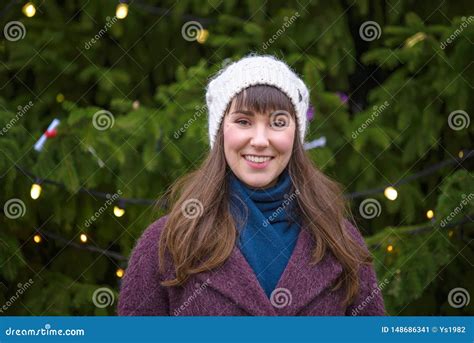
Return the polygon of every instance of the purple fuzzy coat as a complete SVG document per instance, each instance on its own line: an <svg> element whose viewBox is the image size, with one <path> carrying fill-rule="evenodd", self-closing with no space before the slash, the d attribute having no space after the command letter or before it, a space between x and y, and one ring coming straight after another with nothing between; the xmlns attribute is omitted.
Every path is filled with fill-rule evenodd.
<svg viewBox="0 0 474 343"><path fill-rule="evenodd" d="M133 251L121 286L118 304L118 315L192 316L305 316L384 315L384 302L377 284L376 276L372 266L364 266L359 269L360 289L357 300L347 308L342 305L344 294L342 287L332 293L330 289L341 272L342 267L332 254L328 253L318 264L310 266L310 256L313 240L310 233L302 228L290 260L270 298L266 296L253 271L236 245L230 256L224 264L213 270L191 276L183 287L164 287L159 284L161 280L170 279L173 274L169 254L166 254L167 271L162 275L158 269L158 240L168 216L164 216L148 227L139 240ZM363 239L358 230L352 225L348 223L347 228L360 244L366 247Z"/></svg>

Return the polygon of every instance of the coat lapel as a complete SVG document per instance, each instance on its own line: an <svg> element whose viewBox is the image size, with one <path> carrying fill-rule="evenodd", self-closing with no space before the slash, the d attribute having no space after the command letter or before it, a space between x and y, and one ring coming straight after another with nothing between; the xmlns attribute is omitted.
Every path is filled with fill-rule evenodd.
<svg viewBox="0 0 474 343"><path fill-rule="evenodd" d="M208 285L228 298L234 303L252 315L261 316L272 316L276 315L293 316L297 314L327 287L332 285L342 271L342 267L333 254L328 252L322 260L316 265L310 265L312 251L314 247L314 241L310 232L302 227L296 245L288 263L276 287L285 289L281 292L289 292L291 300L282 306L278 302L278 290L275 291L275 298L269 299L260 285L255 274L236 245L230 256L223 265L211 271L199 273L195 276L203 282L209 279Z"/></svg>
<svg viewBox="0 0 474 343"><path fill-rule="evenodd" d="M283 306L278 308L277 313L284 316L295 316L307 305L325 289L330 286L332 287L333 283L342 272L342 266L337 260L332 253L328 251L320 262L315 265L311 263L311 254L314 248L314 240L311 233L306 229L302 227L296 246L288 264L275 288L281 288L291 295L291 302Z"/></svg>
<svg viewBox="0 0 474 343"><path fill-rule="evenodd" d="M247 262L237 246L235 246L230 256L222 266L207 272L203 272L196 275L197 278L204 282L209 279L208 285L230 299L235 305L240 307L246 311L251 315L260 316L272 316L276 315L275 309L271 304L250 266Z"/></svg>

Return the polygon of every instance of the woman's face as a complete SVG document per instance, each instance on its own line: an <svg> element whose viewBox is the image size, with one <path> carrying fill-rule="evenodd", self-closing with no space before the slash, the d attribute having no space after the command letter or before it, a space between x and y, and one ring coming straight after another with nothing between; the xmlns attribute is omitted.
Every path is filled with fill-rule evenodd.
<svg viewBox="0 0 474 343"><path fill-rule="evenodd" d="M275 185L281 172L285 169L290 159L294 142L296 123L289 113L285 111L275 111L271 113L257 113L244 109L236 108L233 101L229 111L224 118L223 124L224 148L226 161L233 172L243 183L252 188L267 188Z"/></svg>

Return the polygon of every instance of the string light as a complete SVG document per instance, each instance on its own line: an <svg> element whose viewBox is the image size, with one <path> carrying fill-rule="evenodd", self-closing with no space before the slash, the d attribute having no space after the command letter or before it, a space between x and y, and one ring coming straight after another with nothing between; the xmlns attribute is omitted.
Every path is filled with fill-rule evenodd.
<svg viewBox="0 0 474 343"><path fill-rule="evenodd" d="M24 15L28 17L32 17L35 15L36 11L36 9L33 3L32 2L28 2L22 7L22 11Z"/></svg>
<svg viewBox="0 0 474 343"><path fill-rule="evenodd" d="M86 234L81 234L80 237L80 239L82 243L86 243L87 242L87 238Z"/></svg>
<svg viewBox="0 0 474 343"><path fill-rule="evenodd" d="M206 41L209 35L209 31L207 29L204 29L200 30L197 38L197 42L201 44L204 44Z"/></svg>
<svg viewBox="0 0 474 343"><path fill-rule="evenodd" d="M405 184L421 177L425 177L433 173L437 170L452 164L459 163L459 159L455 158L450 158L430 166L404 179L398 181L397 185ZM385 188L381 187L382 188L376 188L344 194L345 198L354 199L364 197L370 194L378 194L385 190L384 195L387 190L392 189L394 190L393 187L389 187ZM139 198L121 198L122 203L141 205L148 206L157 204L157 199ZM38 178L32 173L17 165L15 167L19 170L26 176L33 178L35 178L43 184L44 183L53 185L64 188L64 185L56 181L48 179ZM79 191L101 198L108 199L112 194L108 192L101 192L91 189L81 187ZM474 150L467 150L465 154L463 151L461 159L466 160L474 157ZM167 200L163 197L158 201L158 205L164 209L166 209ZM393 193L397 194L396 189Z"/></svg>
<svg viewBox="0 0 474 343"><path fill-rule="evenodd" d="M391 244L387 246L387 250L390 254L393 250L393 244L392 246Z"/></svg>
<svg viewBox="0 0 474 343"><path fill-rule="evenodd" d="M34 242L38 244L41 243L42 239L40 235L36 234L33 238Z"/></svg>
<svg viewBox="0 0 474 343"><path fill-rule="evenodd" d="M58 93L56 97L56 100L58 103L62 103L63 102L65 98L63 94L62 93Z"/></svg>
<svg viewBox="0 0 474 343"><path fill-rule="evenodd" d="M116 206L115 205L113 211L115 216L118 217L122 217L124 215L125 211L125 203L121 198Z"/></svg>
<svg viewBox="0 0 474 343"><path fill-rule="evenodd" d="M115 216L118 217L122 217L124 215L125 211L124 209L119 207L119 206L115 205L117 206L114 206L114 210L113 211Z"/></svg>
<svg viewBox="0 0 474 343"><path fill-rule="evenodd" d="M30 193L31 198L35 200L38 199L41 194L42 188L40 184L38 183L34 183L31 188Z"/></svg>
<svg viewBox="0 0 474 343"><path fill-rule="evenodd" d="M122 278L124 274L124 270L122 268L118 268L116 272L116 274L118 278Z"/></svg>
<svg viewBox="0 0 474 343"><path fill-rule="evenodd" d="M428 210L426 214L426 216L428 219L432 219L434 216L434 211L432 210Z"/></svg>
<svg viewBox="0 0 474 343"><path fill-rule="evenodd" d="M45 230L41 230L42 235L60 242L63 242L65 245L75 247L73 248L83 249L95 252L109 257L118 261L125 261L128 259L126 257L117 252L101 249L100 248L88 245L81 246L81 245L71 242L70 239L65 238L59 235ZM457 228L466 223L471 223L472 219L467 215L460 220L455 222L449 223L447 226ZM411 231L406 232L412 234L417 234L426 230L433 228L431 224L424 227L419 228L415 228ZM374 243L368 247L375 249L380 247L380 244ZM447 231L450 238L454 235L454 230ZM390 245L391 248L387 247L387 251L393 251L393 245ZM401 274L399 270L397 270L397 274Z"/></svg>
<svg viewBox="0 0 474 343"><path fill-rule="evenodd" d="M464 156L464 151L460 150L462 151L459 151L458 156L459 158L463 158Z"/></svg>
<svg viewBox="0 0 474 343"><path fill-rule="evenodd" d="M396 189L394 187L390 186L386 188L385 187L384 193L385 197L392 201L396 199L398 197L398 193Z"/></svg>
<svg viewBox="0 0 474 343"><path fill-rule="evenodd" d="M119 3L116 8L116 17L119 19L123 19L127 17L128 13L128 4L124 3Z"/></svg>

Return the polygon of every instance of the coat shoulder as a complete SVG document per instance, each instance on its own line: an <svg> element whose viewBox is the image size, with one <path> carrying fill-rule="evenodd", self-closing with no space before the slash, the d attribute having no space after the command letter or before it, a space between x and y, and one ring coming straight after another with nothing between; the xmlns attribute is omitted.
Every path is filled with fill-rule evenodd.
<svg viewBox="0 0 474 343"><path fill-rule="evenodd" d="M166 215L161 217L148 226L143 232L141 236L138 240L135 249L141 248L140 249L150 250L156 248L156 243L159 239L167 221L168 215Z"/></svg>
<svg viewBox="0 0 474 343"><path fill-rule="evenodd" d="M166 297L160 285L163 277L159 272L158 263L158 242L166 222L168 216L164 216L154 222L146 228L132 250L126 271L121 283L117 311L119 315L156 315L161 312L166 313ZM159 309L155 306L160 303Z"/></svg>
<svg viewBox="0 0 474 343"><path fill-rule="evenodd" d="M368 250L365 240L362 234L358 228L357 227L357 226L352 223L347 219L345 219L344 224L345 222L345 226L346 232L350 234L354 240L366 250Z"/></svg>
<svg viewBox="0 0 474 343"><path fill-rule="evenodd" d="M371 257L370 262L361 264L359 270L359 292L355 303L350 306L346 309L346 315L380 316L385 315L385 307L381 289L378 285L376 273L373 265L371 252L370 252L363 236L358 228L347 219L345 221L345 228L347 231L359 245L363 247Z"/></svg>
<svg viewBox="0 0 474 343"><path fill-rule="evenodd" d="M134 249L133 250L131 258L136 260L139 259L146 259L142 263L151 264L157 267L158 261L158 257L159 241L162 233L163 233L168 217L168 215L164 215L148 226L144 231L141 236L138 240ZM169 271L169 265L171 258L166 251L165 256L166 276ZM157 274L161 274L158 271L157 269Z"/></svg>

